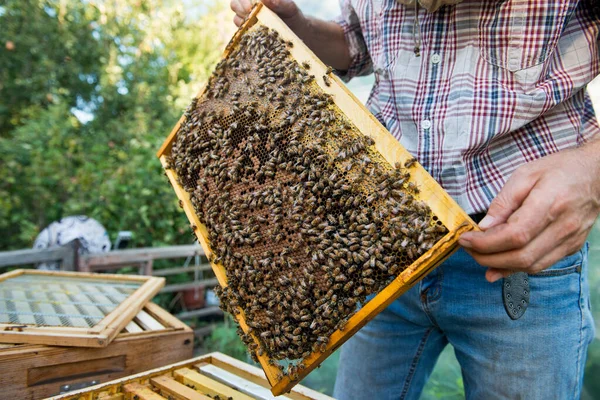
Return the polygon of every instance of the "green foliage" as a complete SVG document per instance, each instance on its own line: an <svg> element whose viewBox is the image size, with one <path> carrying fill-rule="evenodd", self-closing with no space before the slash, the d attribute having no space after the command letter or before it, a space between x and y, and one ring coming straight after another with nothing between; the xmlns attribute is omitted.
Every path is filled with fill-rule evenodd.
<svg viewBox="0 0 600 400"><path fill-rule="evenodd" d="M333 394L334 387L339 361L339 350L332 354L323 362L319 368L314 370L303 380L301 384L319 392L331 395Z"/></svg>
<svg viewBox="0 0 600 400"><path fill-rule="evenodd" d="M420 398L422 400L432 400L436 399L453 400L457 400L464 399L464 386L461 371L455 356L453 347L449 344L442 352L430 377L424 388Z"/></svg>
<svg viewBox="0 0 600 400"><path fill-rule="evenodd" d="M249 362L249 358L246 347L237 334L236 329L233 322L228 315L224 324L220 324L214 329L209 337L205 340L204 345L205 349L210 352L218 351L245 362Z"/></svg>
<svg viewBox="0 0 600 400"><path fill-rule="evenodd" d="M224 4L201 0L186 3L193 16L177 1L158 1L81 2L76 0L9 0L0 6L0 147L3 155L0 165L0 250L29 247L39 231L53 221L69 215L82 214L98 219L112 235L119 230L133 230L135 246L148 246L191 242L185 217L178 208L176 198L165 178L155 154L184 108L201 85L218 59L229 32L218 33Z"/></svg>

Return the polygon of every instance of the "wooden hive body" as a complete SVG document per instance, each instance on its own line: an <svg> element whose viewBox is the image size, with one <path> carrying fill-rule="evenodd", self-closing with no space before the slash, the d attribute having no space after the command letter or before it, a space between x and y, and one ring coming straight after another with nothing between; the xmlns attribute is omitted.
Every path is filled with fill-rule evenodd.
<svg viewBox="0 0 600 400"><path fill-rule="evenodd" d="M101 383L190 358L193 353L193 331L183 323L155 304L147 303L144 308L115 339L109 346L102 348L83 348L61 347L26 344L0 344L0 399L14 399L33 400L59 394L68 385L70 389L80 385L89 386L91 382Z"/></svg>
<svg viewBox="0 0 600 400"><path fill-rule="evenodd" d="M457 248L457 240L461 233L477 227L469 217L420 165L416 164L411 168L410 181L418 185L419 191L414 197L426 203L435 217L447 228L447 232L427 251L410 264L372 299L363 304L362 308L349 318L343 330L335 330L320 351L314 351L302 360L303 366L297 374L282 376L270 357L265 354L256 354L272 387L272 392L277 395L287 392L298 382L371 319L443 261ZM244 35L262 25L277 32L280 38L293 44L289 49L292 58L299 64L310 65L310 73L317 77L315 81L319 90L332 96L334 106L361 134L368 134L374 141L375 156L380 158L392 166L398 163L404 164L412 157L400 144L378 121L348 90L339 79L328 74L328 69L289 29L274 13L259 3L253 10L249 18L233 38L225 51L224 58L228 57L234 50ZM199 241L210 260L213 254L208 237L208 230L196 213L189 194L182 186L181 179L171 167L170 158L172 148L185 117L181 118L158 153L170 182L174 189ZM213 261L212 265L221 286L226 287L229 281L224 266ZM244 312L240 309L234 316L244 332L251 335L257 343L261 342L249 329ZM205 87L197 98L203 98L207 93Z"/></svg>
<svg viewBox="0 0 600 400"><path fill-rule="evenodd" d="M202 356L109 382L68 394L52 397L52 400L162 400L169 399L192 400L206 400L218 396L222 399L247 400L254 399L265 400L274 398L268 390L269 384L261 370L220 353L211 353ZM298 386L285 396L281 400L332 400L332 398L302 386Z"/></svg>
<svg viewBox="0 0 600 400"><path fill-rule="evenodd" d="M3 295L0 301L0 343L22 343L84 347L106 347L164 285L165 279L146 276L139 276L32 270L17 270L0 275L0 291Z"/></svg>

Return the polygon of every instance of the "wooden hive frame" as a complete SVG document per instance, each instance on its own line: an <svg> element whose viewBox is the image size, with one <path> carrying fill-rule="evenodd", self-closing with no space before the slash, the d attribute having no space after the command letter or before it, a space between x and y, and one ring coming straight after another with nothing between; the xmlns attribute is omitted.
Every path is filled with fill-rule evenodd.
<svg viewBox="0 0 600 400"><path fill-rule="evenodd" d="M92 283L96 280L119 283L128 282L141 284L140 286L114 309L92 327L87 328L62 326L41 326L25 324L0 323L0 343L23 343L83 347L106 347L128 324L164 285L166 279L157 277L108 274L81 273L73 272L31 270L15 270L0 276L0 282L8 281L12 278L29 275L45 276L51 279L74 278L88 280ZM4 312L0 308L0 313Z"/></svg>
<svg viewBox="0 0 600 400"><path fill-rule="evenodd" d="M261 370L233 358L220 353L210 353L199 357L159 368L66 394L53 397L48 400L127 400L136 398L140 400L166 400L164 399L195 400L211 399L208 395L213 396L218 395L222 398L231 398L235 400L268 399L273 398L268 391L269 383ZM302 386L297 386L281 400L333 400L332 398Z"/></svg>
<svg viewBox="0 0 600 400"><path fill-rule="evenodd" d="M193 343L194 333L188 326L154 303L149 302L117 336L110 345L104 348L80 348L24 344L0 344L0 385L2 389L0 399L20 399L29 400L43 398L58 394L65 385L89 385L92 381L105 382L137 373L143 371L188 359L193 356Z"/></svg>
<svg viewBox="0 0 600 400"><path fill-rule="evenodd" d="M267 355L257 356L272 387L272 392L277 395L287 392L369 321L446 259L457 249L459 236L469 230L477 229L476 225L460 207L439 185L419 163L411 171L411 181L418 182L420 191L418 198L425 201L430 207L432 211L447 228L449 232L428 251L407 268L393 281L349 319L343 332L338 330L331 335L325 352L313 352L310 357L304 359L305 368L299 372L298 379L294 380L289 376L278 379L278 368L270 364ZM362 132L367 132L375 141L375 149L393 166L397 161L403 164L413 157L348 89L339 78L332 76L330 87L320 79L315 80L323 91L332 95L334 102L350 121ZM227 57L233 50L245 32L257 23L277 31L282 39L293 42L294 46L289 49L292 57L299 63L308 62L311 66L311 73L318 77L326 75L327 67L287 26L279 17L259 2L254 7L248 18L229 43L224 52L223 58ZM207 237L208 231L196 215L189 195L178 182L178 178L174 170L169 168L167 160L179 129L184 120L183 115L160 149L157 154L190 222L196 227L195 233L209 260L212 253ZM219 264L211 264L221 287L227 286L227 278L224 267ZM245 333L249 333L242 310L235 317ZM204 93L204 87L196 97L201 97Z"/></svg>

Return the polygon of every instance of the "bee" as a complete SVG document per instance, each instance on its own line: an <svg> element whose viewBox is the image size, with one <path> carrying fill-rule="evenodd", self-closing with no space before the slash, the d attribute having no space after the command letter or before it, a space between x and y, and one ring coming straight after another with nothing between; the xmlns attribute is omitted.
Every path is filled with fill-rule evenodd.
<svg viewBox="0 0 600 400"><path fill-rule="evenodd" d="M409 190L410 190L416 194L420 193L420 191L417 185L413 182L409 182L407 186Z"/></svg>
<svg viewBox="0 0 600 400"><path fill-rule="evenodd" d="M413 166L417 161L418 160L414 157L412 157L406 161L404 165L405 168L409 168Z"/></svg>
<svg viewBox="0 0 600 400"><path fill-rule="evenodd" d="M324 82L327 87L331 86L332 82L331 84L331 80L328 75L323 75L323 77L322 77Z"/></svg>

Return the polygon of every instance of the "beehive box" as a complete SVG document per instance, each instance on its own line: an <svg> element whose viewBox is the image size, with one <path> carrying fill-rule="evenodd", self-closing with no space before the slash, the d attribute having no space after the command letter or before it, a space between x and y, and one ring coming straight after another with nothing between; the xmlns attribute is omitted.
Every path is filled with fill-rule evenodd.
<svg viewBox="0 0 600 400"><path fill-rule="evenodd" d="M104 382L191 358L193 354L193 331L169 313L153 303L148 303L116 338L110 345L104 348L78 348L23 344L0 344L0 399L19 400L39 399L93 384Z"/></svg>
<svg viewBox="0 0 600 400"><path fill-rule="evenodd" d="M224 56L204 89L200 92L168 137L158 154L197 238L207 254L222 288L220 298L226 309L235 316L251 355L260 361L275 394L285 393L366 323L452 253L462 232L476 228L474 223L413 158L273 12L258 4L224 51Z"/></svg>
<svg viewBox="0 0 600 400"><path fill-rule="evenodd" d="M269 384L261 370L220 353L211 353L196 358L99 385L75 392L54 397L51 400L154 400L177 399L193 400L216 399L249 400L254 399L263 400L274 399L268 389ZM330 397L301 386L297 386L289 393L277 399L283 400L333 400Z"/></svg>
<svg viewBox="0 0 600 400"><path fill-rule="evenodd" d="M16 270L0 275L0 343L24 343L66 346L89 347L106 347L143 307L164 285L165 279L146 276L140 276L33 270Z"/></svg>

